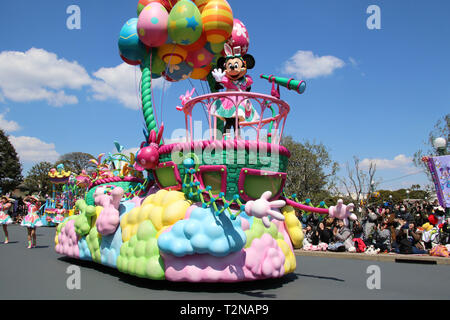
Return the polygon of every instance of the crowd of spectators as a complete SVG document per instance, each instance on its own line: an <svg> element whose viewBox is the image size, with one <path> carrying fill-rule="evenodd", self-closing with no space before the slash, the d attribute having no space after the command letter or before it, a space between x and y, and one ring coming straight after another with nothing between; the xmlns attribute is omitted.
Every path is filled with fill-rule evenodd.
<svg viewBox="0 0 450 320"><path fill-rule="evenodd" d="M450 227L445 216L445 210L436 202L419 201L411 202L406 201L398 203L386 203L382 205L362 207L356 221L350 221L346 226L344 221L319 214L302 212L298 213L298 217L302 224L304 232L303 249L312 251L363 252L367 254L390 253L413 254L428 254L435 246L444 245L450 245Z"/></svg>

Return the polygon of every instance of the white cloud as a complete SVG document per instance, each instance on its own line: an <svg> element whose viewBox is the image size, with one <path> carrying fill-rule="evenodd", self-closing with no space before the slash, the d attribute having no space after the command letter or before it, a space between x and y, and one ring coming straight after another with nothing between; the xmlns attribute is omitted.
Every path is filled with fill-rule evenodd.
<svg viewBox="0 0 450 320"><path fill-rule="evenodd" d="M346 64L342 60L336 57L332 56L320 56L316 55L311 51L304 51L300 50L286 62L282 71L287 74L293 74L299 79L316 78L322 76L326 76L330 75L337 69L341 68Z"/></svg>
<svg viewBox="0 0 450 320"><path fill-rule="evenodd" d="M366 158L362 160L360 164L361 168L365 169L369 167L371 162L376 164L376 166L377 170L390 169L402 169L406 170L410 169L411 165L413 165L413 158L411 157L407 157L403 154L399 154L392 159L381 159L377 158L371 159ZM417 167L416 170L417 172Z"/></svg>
<svg viewBox="0 0 450 320"><path fill-rule="evenodd" d="M13 136L9 136L9 139L18 154L21 161L24 162L34 162L47 161L52 162L56 161L60 157L59 153L55 149L55 145L52 143L46 143L35 137L21 136L17 137Z"/></svg>
<svg viewBox="0 0 450 320"><path fill-rule="evenodd" d="M0 52L0 103L8 100L16 102L46 101L49 105L57 107L78 103L80 99L73 93L67 93L68 89L79 92L84 88L90 88L92 93L91 98L101 101L115 100L126 107L136 110L140 108L139 85L141 74L139 68L123 63L115 67L103 67L94 72L92 76L77 61L71 62L59 57L55 54L42 49L32 48L25 52L13 51L6 51ZM164 85L167 90L171 84L162 78L152 80L152 89L161 89Z"/></svg>
<svg viewBox="0 0 450 320"><path fill-rule="evenodd" d="M0 129L1 129L7 132L12 132L20 130L21 128L18 123L14 121L10 121L5 119L5 115L9 112L9 109L8 109L2 114L0 114Z"/></svg>
<svg viewBox="0 0 450 320"><path fill-rule="evenodd" d="M125 63L124 63L112 68L101 68L93 74L97 79L92 82L92 89L94 93L93 98L102 101L109 99L113 99L118 101L126 107L132 109L138 109L141 107L139 89L139 85L141 74L138 67L131 66ZM162 88L164 81L162 78L152 80L153 89L158 88ZM169 88L170 83L166 81L165 88Z"/></svg>
<svg viewBox="0 0 450 320"><path fill-rule="evenodd" d="M11 51L6 51L0 52L0 96L3 100L7 99L12 101L19 102L39 101L44 100L50 105L57 107L68 104L74 104L78 103L78 98L65 92L66 89L78 90L85 86L89 85L92 81L85 69L76 62L70 62L64 59L61 59L55 54L42 49L32 48L25 52Z"/></svg>

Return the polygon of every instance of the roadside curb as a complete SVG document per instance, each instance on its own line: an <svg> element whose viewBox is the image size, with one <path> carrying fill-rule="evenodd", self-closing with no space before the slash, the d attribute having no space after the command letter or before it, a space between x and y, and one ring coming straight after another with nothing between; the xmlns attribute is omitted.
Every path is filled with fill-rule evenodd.
<svg viewBox="0 0 450 320"><path fill-rule="evenodd" d="M393 262L402 263L410 263L427 264L450 265L450 258L419 255L390 254L385 254L369 255L362 253L334 252L324 251L326 252L312 251L305 251L300 249L294 250L296 256L303 256L318 257L327 258L350 259L356 260L377 261Z"/></svg>

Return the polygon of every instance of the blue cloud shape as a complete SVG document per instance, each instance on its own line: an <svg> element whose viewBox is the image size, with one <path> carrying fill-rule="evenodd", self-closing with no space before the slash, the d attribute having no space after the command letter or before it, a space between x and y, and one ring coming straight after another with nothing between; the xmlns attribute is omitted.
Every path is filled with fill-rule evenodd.
<svg viewBox="0 0 450 320"><path fill-rule="evenodd" d="M174 224L172 228L169 232L163 233L158 237L158 244L160 251L171 254L178 257L195 254L208 254L219 257L225 256L242 249L246 242L246 236L241 227L241 220L239 216L234 220L231 220L229 214L225 211L217 217L212 208L205 208L197 207L192 211L189 219L185 220L181 220Z"/></svg>
<svg viewBox="0 0 450 320"><path fill-rule="evenodd" d="M89 249L86 239L86 237L82 237L78 242L79 252L80 258L81 260L85 260L92 261L92 256Z"/></svg>

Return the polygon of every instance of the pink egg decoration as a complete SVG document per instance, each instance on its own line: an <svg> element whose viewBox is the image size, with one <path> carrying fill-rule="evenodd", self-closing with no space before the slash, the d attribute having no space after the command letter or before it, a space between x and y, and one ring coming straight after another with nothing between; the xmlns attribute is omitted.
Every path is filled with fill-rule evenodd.
<svg viewBox="0 0 450 320"><path fill-rule="evenodd" d="M248 52L249 42L249 35L247 29L243 23L238 19L234 19L233 22L233 28L231 37L227 40L227 44L231 46L232 48L235 47L240 46L241 48L241 54L243 55L247 53Z"/></svg>
<svg viewBox="0 0 450 320"><path fill-rule="evenodd" d="M210 64L214 56L214 55L205 48L201 48L200 50L189 52L185 60L186 60L187 64L195 68L202 68Z"/></svg>
<svg viewBox="0 0 450 320"><path fill-rule="evenodd" d="M151 47L158 47L162 45L166 42L168 35L168 19L169 15L167 11L162 4L156 2L152 2L144 8L139 16L137 25L137 29L139 38L146 46Z"/></svg>

